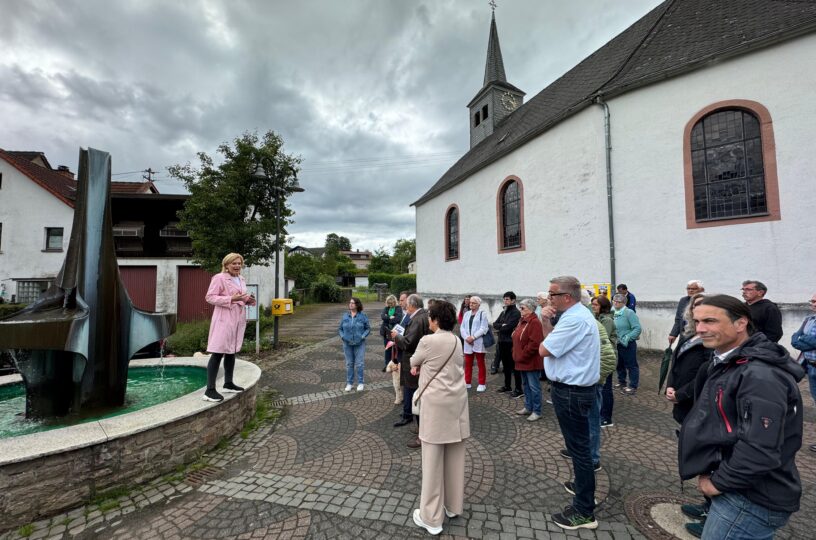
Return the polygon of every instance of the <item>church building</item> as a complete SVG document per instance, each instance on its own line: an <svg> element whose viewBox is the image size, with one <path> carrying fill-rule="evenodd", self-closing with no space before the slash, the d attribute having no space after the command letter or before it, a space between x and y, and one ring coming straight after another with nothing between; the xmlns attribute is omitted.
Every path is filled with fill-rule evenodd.
<svg viewBox="0 0 816 540"><path fill-rule="evenodd" d="M500 295L508 289L525 298L547 290L550 277L569 274L586 283L625 283L637 297L645 347L664 348L677 303L689 279L702 279L707 292L739 296L742 280L757 279L768 285L768 297L782 308L786 345L804 316L808 299L816 289L813 241L816 236L816 98L816 3L793 0L667 0L527 101L524 92L507 81L495 17L491 20L483 86L468 104L471 148L413 204L416 208L417 288L424 296L456 299L469 292L488 298L493 317L501 308Z"/></svg>

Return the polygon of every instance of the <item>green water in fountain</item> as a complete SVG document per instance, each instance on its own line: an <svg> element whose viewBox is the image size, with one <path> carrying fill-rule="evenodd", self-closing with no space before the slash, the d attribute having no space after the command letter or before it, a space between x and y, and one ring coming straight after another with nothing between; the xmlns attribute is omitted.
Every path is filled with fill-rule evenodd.
<svg viewBox="0 0 816 540"><path fill-rule="evenodd" d="M24 417L25 409L25 388L22 382L9 385L0 386L0 439L66 427L71 425L93 421L125 414L165 402L183 396L206 386L206 369L197 367L183 366L152 366L129 369L126 398L124 406L98 416L79 418L66 417L51 421L29 420Z"/></svg>

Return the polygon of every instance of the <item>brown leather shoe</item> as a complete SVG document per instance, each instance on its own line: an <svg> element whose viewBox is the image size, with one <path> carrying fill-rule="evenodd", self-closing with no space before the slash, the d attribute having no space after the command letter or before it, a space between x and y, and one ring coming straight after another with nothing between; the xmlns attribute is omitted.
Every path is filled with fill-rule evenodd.
<svg viewBox="0 0 816 540"><path fill-rule="evenodd" d="M415 439L413 439L407 443L407 447L412 448L421 448L421 442L418 437Z"/></svg>

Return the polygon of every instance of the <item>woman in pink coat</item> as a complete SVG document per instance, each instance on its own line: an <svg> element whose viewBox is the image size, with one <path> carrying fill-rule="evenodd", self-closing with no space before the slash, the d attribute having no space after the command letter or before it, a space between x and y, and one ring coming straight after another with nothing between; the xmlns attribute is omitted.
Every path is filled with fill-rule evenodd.
<svg viewBox="0 0 816 540"><path fill-rule="evenodd" d="M244 261L240 254L230 252L222 261L222 272L213 276L205 298L214 308L208 338L207 351L212 353L207 368L207 388L203 397L205 401L219 402L225 398L214 389L221 360L223 356L225 373L223 391L231 393L242 392L243 388L234 384L232 379L235 363L235 354L240 351L243 341L246 324L245 305L255 305L255 298L247 292L245 281L240 274Z"/></svg>

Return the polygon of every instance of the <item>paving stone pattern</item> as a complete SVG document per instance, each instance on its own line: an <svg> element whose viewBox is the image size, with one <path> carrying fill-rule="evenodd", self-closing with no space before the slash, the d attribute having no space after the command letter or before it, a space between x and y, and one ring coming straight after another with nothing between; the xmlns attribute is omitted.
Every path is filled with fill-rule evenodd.
<svg viewBox="0 0 816 540"><path fill-rule="evenodd" d="M382 343L373 331L366 350L365 391L346 393L343 354L335 329L344 307L324 306L282 321L281 333L303 333L302 347L259 361L264 371L261 390L276 389L286 398L286 413L276 425L263 427L244 439L235 437L227 447L206 455L207 472L222 471L208 481L188 483L179 478L160 478L117 499L84 507L32 525L29 538L249 539L296 538L418 538L428 536L413 524L410 513L418 506L421 478L421 452L405 447L413 435L407 427L393 428L402 407L395 405L390 375L382 373ZM558 454L564 444L551 406L545 404L541 421L529 423L513 413L524 406L522 400L494 392L502 384L502 374L488 377L488 392L469 394L472 436L467 442L465 511L460 517L445 520L443 537L496 539L515 538L592 538L617 540L649 537L650 530L638 531L626 510L626 500L647 493L697 497L693 482L682 485L677 475L675 427L668 403L656 393L657 357L641 357L641 388L636 397L615 395L614 427L603 430L602 470L597 473L598 530L565 531L552 524L550 516L572 501L561 483L571 479L571 463ZM802 509L776 537L780 538L808 538L808 516L816 507L816 455L806 448L816 442L815 413L804 381L801 389L806 402L805 448L796 456L804 487ZM18 538L18 530L0 536L0 540Z"/></svg>

